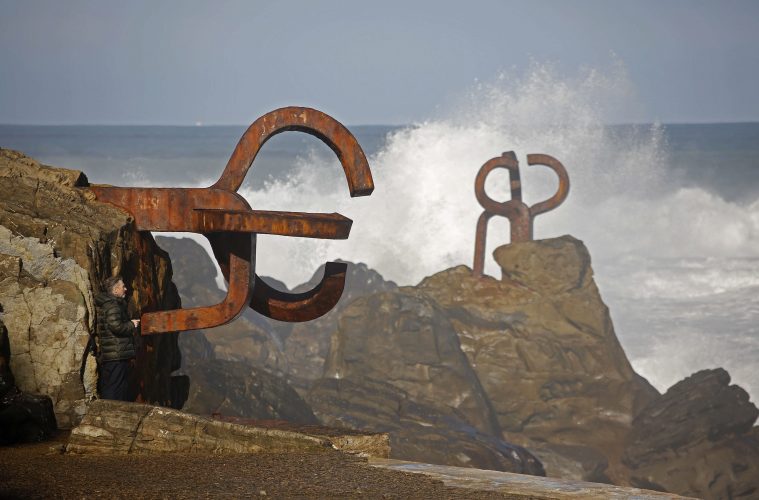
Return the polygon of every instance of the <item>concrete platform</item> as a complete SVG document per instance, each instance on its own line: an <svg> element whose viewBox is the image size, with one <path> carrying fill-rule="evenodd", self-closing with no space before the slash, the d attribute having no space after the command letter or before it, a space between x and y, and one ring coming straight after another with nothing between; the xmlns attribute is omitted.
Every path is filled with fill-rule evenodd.
<svg viewBox="0 0 759 500"><path fill-rule="evenodd" d="M647 500L678 499L689 498L672 494L634 488L594 483L517 474L487 470L447 466L378 458L369 458L369 465L381 468L419 474L442 481L445 485L471 490L497 492L516 498L540 500L580 499L587 500L609 500L624 499Z"/></svg>

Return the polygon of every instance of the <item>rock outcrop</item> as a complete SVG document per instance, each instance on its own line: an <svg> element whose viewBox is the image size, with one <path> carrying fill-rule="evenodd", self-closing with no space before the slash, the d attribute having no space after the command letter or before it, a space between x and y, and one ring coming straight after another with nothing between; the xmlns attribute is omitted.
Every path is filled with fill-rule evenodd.
<svg viewBox="0 0 759 500"><path fill-rule="evenodd" d="M365 264L342 261L338 258L337 262L344 262L348 265L344 291L337 305L325 315L312 321L301 323L285 323L272 321L274 328L282 342L282 348L288 364L287 377L291 384L304 395L314 382L322 377L325 361L329 353L331 335L337 328L338 320L344 309L360 297L396 289L397 285L392 281L386 280L378 273ZM297 293L309 290L316 286L323 275L325 267L321 266L309 281L294 288L292 292Z"/></svg>
<svg viewBox="0 0 759 500"><path fill-rule="evenodd" d="M51 436L57 427L51 399L47 396L40 396L27 394L19 390L9 366L10 356L10 348L7 330L0 320L0 445L11 444L21 442L36 442L44 440Z"/></svg>
<svg viewBox="0 0 759 500"><path fill-rule="evenodd" d="M181 453L281 453L296 452L317 453L335 449L353 455L368 457L386 458L389 452L387 435L375 433L343 432L337 429L289 424L281 422L208 418L172 409L141 404L116 401L99 400L90 404L79 426L73 429L65 449L67 453L83 454L102 453L131 453L135 454L172 452Z"/></svg>
<svg viewBox="0 0 759 500"><path fill-rule="evenodd" d="M759 410L750 401L746 391L735 385L729 385L730 377L723 368L698 372L674 385L662 396L643 409L635 418L624 455L624 462L632 468L631 483L636 486L650 488L704 498L756 498L759 493L759 435L751 430L759 415Z"/></svg>
<svg viewBox="0 0 759 500"><path fill-rule="evenodd" d="M103 279L114 274L122 274L130 291L131 312L136 316L145 311L175 308L180 302L171 280L171 266L167 254L157 247L150 234L137 232L129 214L111 205L98 202L88 187L87 177L81 172L44 166L20 153L0 149L0 264L0 303L4 309L4 320L9 332L12 370L19 388L24 392L47 395L52 399L59 426L66 428L77 424L95 390L95 363L91 356L85 359L84 377L80 378L85 346L94 327L95 313L93 297ZM171 372L181 365L175 332L143 338L137 369L139 396L142 400L164 404L181 405L181 401L173 401Z"/></svg>
<svg viewBox="0 0 759 500"><path fill-rule="evenodd" d="M341 313L322 381L317 383L307 397L315 412L324 421L354 422L374 429L379 408L384 405L396 424L405 418L395 401L404 401L405 406L420 405L426 409L418 422L437 432L468 426L492 441L519 443L537 455L546 465L548 474L597 481L624 478L618 462L624 447L619 438L629 433L635 413L659 394L645 380L635 374L614 333L611 320L593 280L589 254L580 241L568 236L556 239L515 244L499 248L494 255L504 271L503 280L472 278L470 268L461 266L440 272L415 286L367 296L352 303ZM378 394L378 383L394 397L344 398L341 392ZM466 465L492 468L492 461L479 462L470 457ZM459 465L452 453L443 463ZM463 440L454 439L454 447L463 447ZM457 425L439 425L443 421Z"/></svg>

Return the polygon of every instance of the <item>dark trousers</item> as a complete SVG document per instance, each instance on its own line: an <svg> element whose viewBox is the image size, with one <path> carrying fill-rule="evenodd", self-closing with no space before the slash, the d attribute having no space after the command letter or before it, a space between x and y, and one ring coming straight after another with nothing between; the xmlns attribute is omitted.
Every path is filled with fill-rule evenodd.
<svg viewBox="0 0 759 500"><path fill-rule="evenodd" d="M130 383L132 364L131 360L106 361L100 365L100 374L98 383L100 396L103 399L126 401L132 401L130 387Z"/></svg>

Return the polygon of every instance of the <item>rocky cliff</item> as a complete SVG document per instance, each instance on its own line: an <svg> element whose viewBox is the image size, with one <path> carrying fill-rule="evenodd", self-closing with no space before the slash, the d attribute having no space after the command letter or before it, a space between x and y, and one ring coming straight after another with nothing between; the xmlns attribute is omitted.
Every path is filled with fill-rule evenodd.
<svg viewBox="0 0 759 500"><path fill-rule="evenodd" d="M634 371L618 341L608 312L595 285L588 251L580 241L568 237L506 245L493 254L502 270L501 279L473 279L469 268L461 266L437 273L415 286L367 296L354 301L340 314L322 379L314 384L307 399L322 422L390 432L392 456L407 456L438 463L510 470L499 454L492 454L492 443L517 443L538 457L549 476L637 486L710 498L751 498L759 489L756 471L759 466L754 425L758 411L741 388L730 386L726 371L698 375L673 387L663 396ZM486 442L491 445L491 454L484 453Z"/></svg>
<svg viewBox="0 0 759 500"><path fill-rule="evenodd" d="M425 462L527 472L531 466L525 448L540 459L549 476L609 482L712 498L750 498L757 489L755 408L724 371L699 373L661 395L633 370L616 337L609 313L594 282L589 253L582 243L570 236L556 239L508 245L495 251L503 272L501 278L472 279L468 267L448 269L426 279L416 286L397 288L363 265L352 266L350 288L335 310L319 320L295 325L268 323L268 342L291 381L305 380L299 390L309 389L305 397L323 423L390 433L392 457ZM173 260L194 249L194 270L206 256L197 244L174 239ZM249 352L239 343L238 361L248 367L272 356L259 356L260 347ZM197 279L203 273L193 272L189 293L215 287L211 270L206 280ZM199 352L228 352L222 331ZM309 377L298 378L298 369L306 363ZM294 352L310 352L314 355L295 357ZM236 396L231 396L225 404L233 406ZM231 412L245 413L239 406Z"/></svg>
<svg viewBox="0 0 759 500"><path fill-rule="evenodd" d="M141 312L173 308L179 304L179 298L171 281L172 272L168 256L155 243L150 234L136 231L129 214L110 205L97 202L82 172L44 166L20 153L0 148L0 299L12 354L9 363L21 391L51 396L59 427L71 427L78 422L95 390L96 369L92 356L85 360L84 380L79 377L84 353L95 318L93 297L103 279L114 274L122 274L130 291L131 312L137 317ZM181 365L175 332L143 338L136 371L140 400L170 405L181 405L176 392L172 393L171 373Z"/></svg>

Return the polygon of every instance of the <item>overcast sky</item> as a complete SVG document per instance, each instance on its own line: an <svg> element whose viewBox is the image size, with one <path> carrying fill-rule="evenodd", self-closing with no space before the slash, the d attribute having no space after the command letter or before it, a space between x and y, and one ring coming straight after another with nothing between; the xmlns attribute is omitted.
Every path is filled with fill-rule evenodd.
<svg viewBox="0 0 759 500"><path fill-rule="evenodd" d="M422 120L479 80L491 79L501 72L520 74L534 61L551 63L570 76L584 67L607 68L617 59L626 67L639 104L634 113L619 117L619 121L707 122L759 121L759 1L582 1L578 0L513 2L489 0L381 1L282 1L0 0L0 124L245 124L265 112L285 104L318 107L348 124L402 124Z"/></svg>

